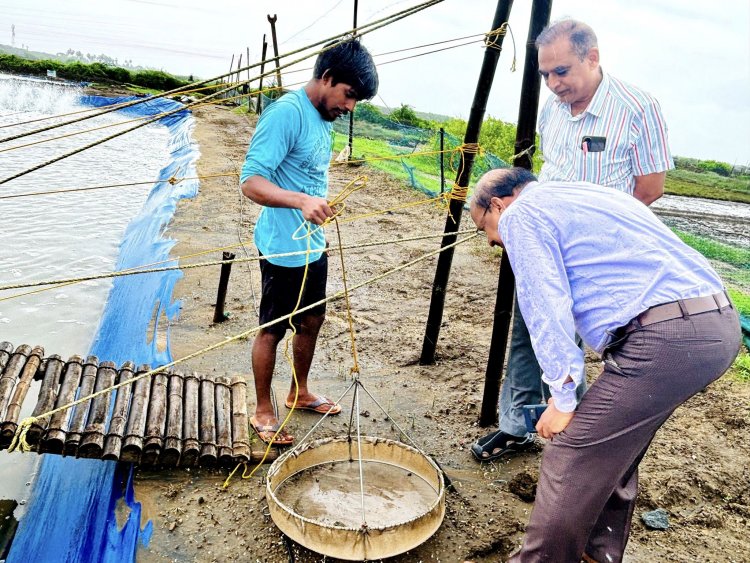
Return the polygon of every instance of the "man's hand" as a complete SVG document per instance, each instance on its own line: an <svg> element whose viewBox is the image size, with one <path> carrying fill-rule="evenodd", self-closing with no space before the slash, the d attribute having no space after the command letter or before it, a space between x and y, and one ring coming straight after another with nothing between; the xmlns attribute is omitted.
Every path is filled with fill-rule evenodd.
<svg viewBox="0 0 750 563"><path fill-rule="evenodd" d="M550 439L556 434L563 431L568 425L574 416L574 411L569 413L558 411L554 404L554 398L548 399L548 406L540 418L536 426L536 430L540 436L546 439Z"/></svg>
<svg viewBox="0 0 750 563"><path fill-rule="evenodd" d="M300 209L305 219L317 225L324 223L326 219L333 216L333 212L326 199L309 196L303 200Z"/></svg>

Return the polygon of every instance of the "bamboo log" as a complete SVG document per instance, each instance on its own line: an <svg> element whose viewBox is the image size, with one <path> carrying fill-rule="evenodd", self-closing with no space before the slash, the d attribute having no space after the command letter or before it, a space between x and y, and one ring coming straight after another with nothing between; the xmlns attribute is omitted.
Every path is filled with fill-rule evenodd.
<svg viewBox="0 0 750 563"><path fill-rule="evenodd" d="M4 416L6 408L11 399L12 393L16 380L21 373L28 359L29 354L32 352L32 348L28 345L23 344L18 347L9 359L0 379L0 421L4 420Z"/></svg>
<svg viewBox="0 0 750 563"><path fill-rule="evenodd" d="M231 377L232 425L232 442L233 456L236 461L248 461L250 457L249 436L246 384L244 377L239 375Z"/></svg>
<svg viewBox="0 0 750 563"><path fill-rule="evenodd" d="M162 372L154 375L151 384L151 395L148 404L148 413L147 417L145 437L143 445L143 454L141 462L143 464L153 465L159 457L163 444L166 426L167 408L167 390L168 374Z"/></svg>
<svg viewBox="0 0 750 563"><path fill-rule="evenodd" d="M117 389L117 395L109 427L105 441L102 459L119 461L124 433L127 425L132 383L129 383ZM118 383L131 379L133 376L134 364L128 360L122 366L119 374Z"/></svg>
<svg viewBox="0 0 750 563"><path fill-rule="evenodd" d="M69 427L70 409L65 409L54 414L50 419L48 430L40 446L40 452L47 452L61 454L63 450L67 431ZM74 400L83 368L83 359L79 356L75 355L69 358L66 364L59 393L55 403L56 409L68 404Z"/></svg>
<svg viewBox="0 0 750 563"><path fill-rule="evenodd" d="M9 342L5 341L0 343L0 373L2 373L6 366L12 354L13 350L13 345Z"/></svg>
<svg viewBox="0 0 750 563"><path fill-rule="evenodd" d="M2 444L9 444L12 440L17 428L22 406L28 392L31 383L38 369L44 354L44 348L37 346L33 348L22 371L10 402L2 424L0 428L1 435L0 440Z"/></svg>
<svg viewBox="0 0 750 563"><path fill-rule="evenodd" d="M200 452L199 433L199 398L200 380L196 373L185 375L184 386L184 406L183 429L184 440L183 445L183 452L180 461L180 466L191 466L195 464L198 458Z"/></svg>
<svg viewBox="0 0 750 563"><path fill-rule="evenodd" d="M136 380L133 385L133 392L129 417L120 457L120 461L138 463L141 456L146 425L151 383L151 376ZM140 365L137 375L147 372L151 369L149 365Z"/></svg>
<svg viewBox="0 0 750 563"><path fill-rule="evenodd" d="M88 414L92 404L92 399L74 407L70 424L70 428L67 434L63 451L64 455L75 455L80 444ZM96 356L90 355L84 362L78 398L84 397L92 394L95 385L99 360Z"/></svg>
<svg viewBox="0 0 750 563"><path fill-rule="evenodd" d="M201 446L199 460L199 465L213 465L217 462L218 452L216 443L215 406L215 384L213 380L206 377L201 380L200 387L200 426L199 431Z"/></svg>
<svg viewBox="0 0 750 563"><path fill-rule="evenodd" d="M229 379L225 377L218 377L215 382L216 434L218 453L218 462L226 466L232 462L232 455L231 408L232 404L231 399L231 391L229 385Z"/></svg>
<svg viewBox="0 0 750 563"><path fill-rule="evenodd" d="M46 367L39 393L37 404L32 414L34 418L53 409L57 398L64 363L59 355L50 355L46 360ZM27 434L26 438L29 444L37 444L49 425L49 416L38 420L32 423Z"/></svg>
<svg viewBox="0 0 750 563"><path fill-rule="evenodd" d="M109 412L112 392L95 397L88 412L87 421L77 453L78 457L91 458L102 458L105 436L105 427ZM105 361L98 367L94 391L95 393L111 387L115 384L117 374L116 367L113 362Z"/></svg>
<svg viewBox="0 0 750 563"><path fill-rule="evenodd" d="M169 379L167 405L167 419L165 440L160 459L160 463L165 465L174 466L178 464L182 450L183 422L183 375L179 372L171 374Z"/></svg>

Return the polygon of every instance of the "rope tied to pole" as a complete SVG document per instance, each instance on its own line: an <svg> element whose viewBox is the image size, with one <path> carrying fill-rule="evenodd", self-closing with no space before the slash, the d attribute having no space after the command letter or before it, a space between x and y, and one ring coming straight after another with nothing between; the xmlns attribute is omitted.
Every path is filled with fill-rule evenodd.
<svg viewBox="0 0 750 563"><path fill-rule="evenodd" d="M502 51L502 47L499 41L500 37L505 36L508 31L510 33L513 47L513 56L510 71L515 73L516 69L516 47L514 37L512 31L508 22L504 22L499 28L492 30L485 35L485 40L484 42L486 47L494 49L498 51Z"/></svg>

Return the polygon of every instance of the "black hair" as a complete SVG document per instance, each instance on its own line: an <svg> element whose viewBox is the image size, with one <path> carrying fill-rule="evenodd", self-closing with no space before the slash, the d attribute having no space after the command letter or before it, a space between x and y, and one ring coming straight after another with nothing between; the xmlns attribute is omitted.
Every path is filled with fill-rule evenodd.
<svg viewBox="0 0 750 563"><path fill-rule="evenodd" d="M332 84L344 83L353 87L356 92L358 101L371 99L376 93L379 83L377 71L371 55L358 39L353 38L340 42L333 42L326 45L327 49L318 56L314 67L313 76L317 79L321 79L325 73L332 78Z"/></svg>
<svg viewBox="0 0 750 563"><path fill-rule="evenodd" d="M597 36L591 27L584 23L573 19L562 19L548 26L540 33L535 42L537 48L548 45L552 43L561 37L568 37L573 51L581 62L583 61L591 49L598 46Z"/></svg>
<svg viewBox="0 0 750 563"><path fill-rule="evenodd" d="M521 188L530 182L537 180L536 176L526 169L517 167L506 169L494 169L484 174L477 184L472 198L472 202L481 209L486 209L490 207L491 197L496 197L500 198L512 195L515 188Z"/></svg>

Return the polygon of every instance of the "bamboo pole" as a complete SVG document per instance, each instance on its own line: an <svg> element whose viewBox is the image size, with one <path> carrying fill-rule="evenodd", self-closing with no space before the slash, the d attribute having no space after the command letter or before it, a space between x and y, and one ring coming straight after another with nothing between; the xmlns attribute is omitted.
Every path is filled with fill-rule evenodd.
<svg viewBox="0 0 750 563"><path fill-rule="evenodd" d="M265 64L267 54L267 50L268 44L266 40L266 36L264 33L263 38L262 51L260 71L259 77L258 94L256 105L256 113L258 116L261 115L262 109L262 100L263 80Z"/></svg>
<svg viewBox="0 0 750 563"><path fill-rule="evenodd" d="M238 461L249 461L250 455L248 417L247 398L247 385L244 377L237 375L231 378L232 423L232 443L233 457Z"/></svg>
<svg viewBox="0 0 750 563"><path fill-rule="evenodd" d="M22 343L10 357L0 379L0 421L4 420L4 414L7 406L11 399L12 392L18 377L22 372L25 365L32 350L31 346Z"/></svg>
<svg viewBox="0 0 750 563"><path fill-rule="evenodd" d="M123 438L127 424L131 392L133 383L130 383L118 388L112 415L104 444L102 459L119 461ZM123 364L120 370L118 378L118 383L131 379L133 375L134 366L133 362L128 361Z"/></svg>
<svg viewBox="0 0 750 563"><path fill-rule="evenodd" d="M271 26L273 50L274 50L274 60L276 68L276 78L279 95L281 95L282 91L282 82L280 68L280 63L278 46L277 39L276 26L277 16L275 13L274 16L267 15L267 18Z"/></svg>
<svg viewBox="0 0 750 563"><path fill-rule="evenodd" d="M88 413L92 405L92 401L88 401L74 406L69 429L67 434L63 451L64 455L76 455L83 433ZM78 396L83 397L92 394L95 385L98 369L99 360L97 356L89 355L84 364Z"/></svg>
<svg viewBox="0 0 750 563"><path fill-rule="evenodd" d="M200 386L200 422L199 433L201 446L199 460L199 465L212 465L216 463L218 452L216 443L215 408L215 385L213 380L205 376L201 381Z"/></svg>
<svg viewBox="0 0 750 563"><path fill-rule="evenodd" d="M120 461L138 463L141 457L143 447L146 425L150 391L152 380L149 378L141 378L134 382L129 416L120 456ZM146 364L139 366L137 375L150 371L151 367Z"/></svg>
<svg viewBox="0 0 750 563"><path fill-rule="evenodd" d="M175 466L178 464L182 451L183 419L183 388L184 379L182 373L177 372L170 375L168 385L166 434L161 454L160 463L164 465Z"/></svg>
<svg viewBox="0 0 750 563"><path fill-rule="evenodd" d="M2 373L6 366L12 354L13 350L13 345L9 342L5 341L0 343L0 373Z"/></svg>
<svg viewBox="0 0 750 563"><path fill-rule="evenodd" d="M435 360L435 352L441 327L446 293L454 251L454 246L440 253L433 282L431 300L420 359L420 365L433 364ZM465 133L464 144L472 145L478 142L487 103L499 57L504 35L498 35L494 38L495 48L486 48ZM459 199L451 199L444 232L451 233L442 238L441 249L457 241L455 233L459 230L464 201ZM463 157L463 164L457 174L456 183L459 187L468 188L475 152L464 152ZM508 20L513 2L512 0L498 0L495 15L490 29L495 30Z"/></svg>
<svg viewBox="0 0 750 563"><path fill-rule="evenodd" d="M78 457L91 458L102 458L105 438L105 427L109 412L112 392L94 398L88 413L87 421L77 453ZM114 362L105 361L100 364L97 373L94 391L98 392L111 387L115 384L117 373Z"/></svg>
<svg viewBox="0 0 750 563"><path fill-rule="evenodd" d="M148 412L145 437L143 448L142 464L153 465L159 457L162 449L166 427L167 409L167 386L169 374L162 372L154 375L151 387L151 394L148 406Z"/></svg>
<svg viewBox="0 0 750 563"><path fill-rule="evenodd" d="M37 404L32 414L33 417L37 417L41 414L49 411L53 409L56 401L61 380L61 376L64 364L59 355L52 355L47 358L46 367L39 393ZM38 419L36 422L32 423L27 434L26 438L29 444L37 444L48 427L49 421L49 417Z"/></svg>
<svg viewBox="0 0 750 563"><path fill-rule="evenodd" d="M233 458L232 453L231 412L232 403L231 398L231 392L228 378L222 377L217 377L215 382L216 434L216 438L218 450L218 460L220 464L227 465L231 463Z"/></svg>
<svg viewBox="0 0 750 563"><path fill-rule="evenodd" d="M3 444L10 443L16 431L21 410L23 404L29 389L30 385L36 374L44 355L44 349L37 345L33 349L22 371L10 402L2 424L0 430L2 436L0 440Z"/></svg>
<svg viewBox="0 0 750 563"><path fill-rule="evenodd" d="M199 399L200 379L195 373L185 375L184 386L184 407L183 430L184 439L183 446L183 452L180 461L180 466L191 466L195 464L198 458L200 452L199 433Z"/></svg>
<svg viewBox="0 0 750 563"><path fill-rule="evenodd" d="M66 409L53 414L50 419L49 427L40 447L40 452L47 452L59 454L63 452L70 414L70 409ZM73 402L83 369L83 359L77 354L68 359L64 371L59 393L55 405L55 409Z"/></svg>
<svg viewBox="0 0 750 563"><path fill-rule="evenodd" d="M513 299L515 287L515 278L506 252L503 252L498 283L489 356L486 370L480 419L480 425L489 426L497 422L497 411L501 376L502 376L513 306ZM524 72L520 97L517 131L515 146L515 154L522 153L534 146L537 114L541 81L538 71L538 57L535 41L545 26L549 24L552 0L533 0L524 67ZM532 154L524 154L514 159L513 165L532 170Z"/></svg>

